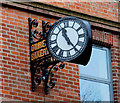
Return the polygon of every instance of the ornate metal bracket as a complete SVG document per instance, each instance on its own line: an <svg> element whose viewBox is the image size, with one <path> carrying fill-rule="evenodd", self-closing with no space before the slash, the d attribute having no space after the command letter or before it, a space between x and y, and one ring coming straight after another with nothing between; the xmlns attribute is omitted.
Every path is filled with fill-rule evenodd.
<svg viewBox="0 0 120 103"><path fill-rule="evenodd" d="M49 92L49 88L51 88L51 89L55 86L55 82L53 78L54 74L53 72L58 70L59 68L62 69L66 66L65 65L64 63L54 59L50 54L49 55L45 55L42 57L35 59L35 61L33 61L30 59L30 63L31 77L32 89L33 93L35 91L35 87L36 85L40 85L41 83L41 81L42 79L45 85L45 94L48 94ZM31 46L34 42L34 38L35 40L35 41L39 42L43 40L45 40L44 44L46 48L47 43L46 40L49 33L49 30L51 27L52 26L50 22L45 23L45 21L42 21L42 32L38 32L38 30L36 29L38 25L38 21L36 19L32 20L31 18L28 18L29 26L29 34L30 50L30 57L31 59L31 52L33 53L33 51L32 52L31 50ZM35 53L37 50L34 51ZM35 75L36 73L36 77Z"/></svg>

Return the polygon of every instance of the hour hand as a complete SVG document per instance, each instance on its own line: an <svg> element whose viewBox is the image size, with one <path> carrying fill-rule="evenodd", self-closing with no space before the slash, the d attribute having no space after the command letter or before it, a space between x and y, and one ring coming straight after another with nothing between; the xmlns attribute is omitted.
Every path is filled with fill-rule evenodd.
<svg viewBox="0 0 120 103"><path fill-rule="evenodd" d="M73 44L68 37L66 33L67 31L64 29L62 29L62 35L65 39L66 40L68 45L70 45L77 51L78 51L74 46Z"/></svg>
<svg viewBox="0 0 120 103"><path fill-rule="evenodd" d="M66 33L67 31L64 29L62 29L62 35L65 39L66 40L68 45L71 45L71 42Z"/></svg>

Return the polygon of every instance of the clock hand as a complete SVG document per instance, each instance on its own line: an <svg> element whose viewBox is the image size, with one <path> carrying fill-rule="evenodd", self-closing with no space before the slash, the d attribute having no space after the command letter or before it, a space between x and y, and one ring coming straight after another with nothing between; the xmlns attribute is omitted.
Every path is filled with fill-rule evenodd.
<svg viewBox="0 0 120 103"><path fill-rule="evenodd" d="M62 35L65 39L66 40L68 45L72 44L71 43L71 42L66 33L67 31L64 29L62 29Z"/></svg>
<svg viewBox="0 0 120 103"><path fill-rule="evenodd" d="M68 37L66 33L67 32L63 27L62 31L62 35L65 39L66 40L68 45L72 45L73 48L77 51L78 51L73 44Z"/></svg>

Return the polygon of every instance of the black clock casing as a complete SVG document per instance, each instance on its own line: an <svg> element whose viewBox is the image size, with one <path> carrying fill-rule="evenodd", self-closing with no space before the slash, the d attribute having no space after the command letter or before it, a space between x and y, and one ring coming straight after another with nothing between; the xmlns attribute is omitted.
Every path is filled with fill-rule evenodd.
<svg viewBox="0 0 120 103"><path fill-rule="evenodd" d="M92 47L92 36L91 27L88 21L82 20L78 18L69 16L71 17L64 17L55 22L52 26L49 32L47 39L47 46L49 51L52 56L53 57L57 60L62 61L68 61L72 63L75 63L85 65L87 64L90 58Z"/></svg>

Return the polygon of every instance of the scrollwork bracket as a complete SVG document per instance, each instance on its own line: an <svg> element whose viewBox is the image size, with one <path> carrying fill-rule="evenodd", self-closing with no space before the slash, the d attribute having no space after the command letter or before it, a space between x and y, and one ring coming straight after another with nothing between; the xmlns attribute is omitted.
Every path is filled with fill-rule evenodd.
<svg viewBox="0 0 120 103"><path fill-rule="evenodd" d="M45 86L45 94L48 94L49 93L49 89L52 89L55 85L55 80L51 77L55 77L54 76L53 70L54 72L57 71L59 68L62 69L66 66L65 65L64 63L54 59L50 54L47 57L45 56L41 58L37 58L39 59L35 60L35 62L30 60L30 64L31 76L31 82L32 86L31 86L33 93L35 90L35 86L39 86L41 83L41 81L42 79L45 85L44 88ZM49 31L52 26L53 25L49 22L45 23L45 21L42 21L42 32L40 32L36 29L38 25L38 20L34 19L33 21L31 18L28 18L29 28L29 35L30 51L30 57L31 59L31 52L34 53L31 50L31 46L35 41L39 42L40 41L45 40L45 43L44 43L47 48L46 44L47 35L49 35ZM37 76L34 75L37 74Z"/></svg>

